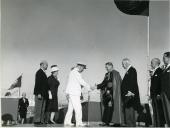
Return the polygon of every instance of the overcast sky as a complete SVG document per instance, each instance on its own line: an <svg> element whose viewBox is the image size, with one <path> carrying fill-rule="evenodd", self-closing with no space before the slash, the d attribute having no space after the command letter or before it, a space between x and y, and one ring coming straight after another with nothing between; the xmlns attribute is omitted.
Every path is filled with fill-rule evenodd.
<svg viewBox="0 0 170 128"><path fill-rule="evenodd" d="M103 80L105 72L104 64L109 61L113 62L115 69L119 71L123 78L124 71L121 65L121 62L124 57L130 58L138 73L138 78L141 100L144 101L144 96L146 95L147 85L147 17L143 16L132 16L124 14L118 10L112 0L2 0L2 78L2 88L9 88L10 86L21 73L23 73L23 77L21 91L25 91L28 93L33 93L35 73L39 68L40 61L46 59L49 63L49 68L46 74L50 75L50 66L54 64L58 65L60 69L59 78L61 83L59 89L59 101L64 101L65 99L63 92L66 86L67 78L70 68L76 64L76 62L83 62L87 64L87 69L83 74L84 79L91 85L99 83ZM169 45L168 21L168 6L167 2L160 2L156 3L151 3L152 7L150 13L153 18L158 20L152 24L150 29L152 33L151 37L151 57L154 56L162 57L162 53L167 50ZM95 100L99 99L99 96L94 92L92 97ZM160 7L158 3L162 4Z"/></svg>

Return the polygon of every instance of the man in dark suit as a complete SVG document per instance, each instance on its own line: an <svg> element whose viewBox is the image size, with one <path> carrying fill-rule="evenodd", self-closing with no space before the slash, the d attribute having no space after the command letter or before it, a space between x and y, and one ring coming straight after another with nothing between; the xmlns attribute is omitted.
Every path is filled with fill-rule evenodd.
<svg viewBox="0 0 170 128"><path fill-rule="evenodd" d="M18 111L20 116L21 122L22 125L25 121L26 122L27 108L29 106L29 102L27 98L26 97L26 93L24 93L26 92L22 93L22 98L19 99L18 104Z"/></svg>
<svg viewBox="0 0 170 128"><path fill-rule="evenodd" d="M151 76L151 83L150 92L150 96L152 100L153 113L154 121L154 127L163 127L165 122L164 123L164 118L163 111L162 102L160 97L161 89L161 78L162 70L159 66L160 64L160 60L157 58L155 58L151 60L151 67L153 70Z"/></svg>
<svg viewBox="0 0 170 128"><path fill-rule="evenodd" d="M164 114L165 116L166 125L169 127L170 127L170 52L165 52L163 56L163 60L165 67L162 73L161 78L161 95L163 103Z"/></svg>
<svg viewBox="0 0 170 128"><path fill-rule="evenodd" d="M48 66L48 65L47 61L42 61L40 64L40 69L36 72L35 81L34 93L35 97L35 102L34 119L34 124L41 124L45 123L44 120L44 116L46 104L46 102L49 97L48 92L49 90L48 85L48 81L45 71L47 70Z"/></svg>
<svg viewBox="0 0 170 128"><path fill-rule="evenodd" d="M123 59L122 64L123 68L127 71L126 72L122 81L121 88L121 92L123 104L124 113L125 125L129 127L133 127L136 126L135 111L140 111L139 109L141 105L140 104L139 92L138 88L137 77L137 73L135 68L131 66L130 61L128 58L124 58L126 59Z"/></svg>

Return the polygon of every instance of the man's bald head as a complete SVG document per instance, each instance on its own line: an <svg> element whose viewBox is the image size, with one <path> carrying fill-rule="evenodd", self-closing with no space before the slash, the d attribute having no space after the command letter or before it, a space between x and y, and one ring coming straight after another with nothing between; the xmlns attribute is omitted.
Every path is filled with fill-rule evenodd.
<svg viewBox="0 0 170 128"><path fill-rule="evenodd" d="M154 69L159 66L161 62L159 58L153 58L151 61L151 67Z"/></svg>
<svg viewBox="0 0 170 128"><path fill-rule="evenodd" d="M125 70L126 69L131 65L131 62L129 58L124 58L122 61L122 66Z"/></svg>
<svg viewBox="0 0 170 128"><path fill-rule="evenodd" d="M48 66L48 62L46 60L42 60L40 63L40 67L44 70L47 70Z"/></svg>

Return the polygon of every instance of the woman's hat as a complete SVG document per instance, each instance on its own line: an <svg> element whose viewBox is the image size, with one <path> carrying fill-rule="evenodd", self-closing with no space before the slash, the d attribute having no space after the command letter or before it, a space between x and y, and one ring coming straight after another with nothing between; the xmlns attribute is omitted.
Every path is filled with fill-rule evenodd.
<svg viewBox="0 0 170 128"><path fill-rule="evenodd" d="M59 69L56 65L55 67L51 67L51 72L59 71Z"/></svg>

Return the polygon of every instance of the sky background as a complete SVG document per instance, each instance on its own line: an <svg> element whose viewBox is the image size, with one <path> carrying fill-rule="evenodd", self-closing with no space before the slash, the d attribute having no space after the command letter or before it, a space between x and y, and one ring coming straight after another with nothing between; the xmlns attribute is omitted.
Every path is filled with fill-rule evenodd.
<svg viewBox="0 0 170 128"><path fill-rule="evenodd" d="M48 60L49 66L47 73L49 77L50 73L50 66L54 64L58 65L60 69L59 76L60 81L59 94L59 102L66 103L64 92L66 85L69 72L71 67L75 66L76 62L83 62L87 64L87 69L83 74L84 79L91 85L102 82L105 72L105 63L109 61L113 62L115 69L119 71L122 77L124 76L124 71L122 67L121 62L124 57L127 57L131 59L132 63L137 70L138 76L139 89L142 102L146 102L147 86L147 17L143 16L132 16L124 14L117 9L113 1L114 0L2 0L1 6L2 10L2 19L1 23L2 31L2 42L1 47L2 61L1 66L2 74L1 89L7 89L15 81L17 77L23 73L21 92L27 92L27 94L32 96L35 82L35 74L39 67L40 60ZM158 57L162 60L162 53L170 49L169 38L169 5L167 1L161 2L150 2L150 50L151 54L150 58L154 57ZM91 93L91 100L99 101L99 91L95 91Z"/></svg>

